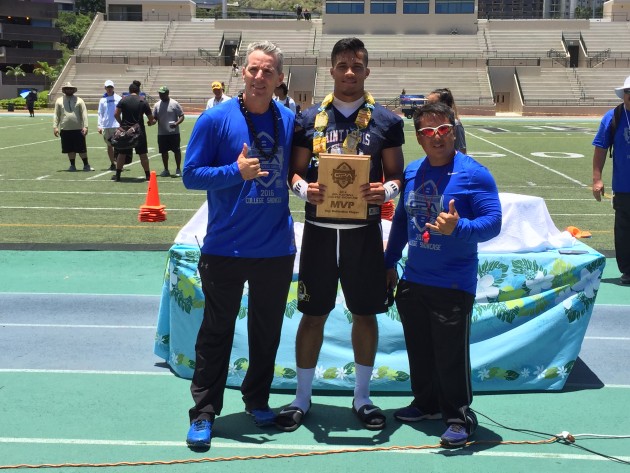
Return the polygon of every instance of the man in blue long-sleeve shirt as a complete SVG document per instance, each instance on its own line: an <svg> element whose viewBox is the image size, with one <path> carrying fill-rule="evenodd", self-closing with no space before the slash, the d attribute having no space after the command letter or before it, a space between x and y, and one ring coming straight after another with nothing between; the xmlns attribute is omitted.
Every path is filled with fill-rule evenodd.
<svg viewBox="0 0 630 473"><path fill-rule="evenodd" d="M245 90L235 99L205 111L197 120L190 139L183 174L183 183L188 189L206 190L208 203L208 223L198 267L205 300L204 316L195 345L196 363L190 390L195 404L189 411L190 426L186 441L190 448L210 448L213 422L222 410L236 321L241 305L245 282L248 282L248 325L249 365L241 386L245 408L259 426L273 425L276 416L268 404L275 363L296 251L287 182L294 127L294 113L272 100L274 90L283 80L283 53L273 43L263 41L249 44L242 74Z"/></svg>
<svg viewBox="0 0 630 473"><path fill-rule="evenodd" d="M413 422L428 419L443 419L448 428L441 438L441 444L446 447L464 446L477 426L476 417L469 407L472 401L469 352L469 338L470 318L475 296L478 259L477 243L491 239L500 232L502 213L496 184L489 171L470 157L455 150L453 129L455 122L452 109L442 103L426 104L415 112L414 123L418 141L428 156L411 163L405 170L403 189L394 217L385 255L388 286L395 287L398 278L395 266L402 256L403 247L408 244L408 256L401 279L398 283L395 300L402 322L410 366L411 386L414 398L410 405L395 412L393 417L404 422Z"/></svg>

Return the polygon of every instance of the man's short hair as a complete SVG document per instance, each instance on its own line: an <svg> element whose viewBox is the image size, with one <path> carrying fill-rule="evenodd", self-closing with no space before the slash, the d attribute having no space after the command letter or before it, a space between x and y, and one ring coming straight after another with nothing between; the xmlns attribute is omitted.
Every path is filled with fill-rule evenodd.
<svg viewBox="0 0 630 473"><path fill-rule="evenodd" d="M454 111L446 104L439 102L428 103L417 108L415 111L413 118L415 131L417 131L421 128L420 123L421 119L426 115L431 115L446 118L451 125L455 125L455 118Z"/></svg>
<svg viewBox="0 0 630 473"><path fill-rule="evenodd" d="M246 69L248 65L249 55L255 51L261 51L267 54L275 56L276 62L276 69L279 74L281 74L283 70L283 54L282 50L273 43L269 41L265 40L251 43L247 46L246 59L244 65Z"/></svg>
<svg viewBox="0 0 630 473"><path fill-rule="evenodd" d="M131 85L130 83L128 90L129 90L129 93L136 93L136 94L140 92L140 86L135 83L138 81L134 81Z"/></svg>
<svg viewBox="0 0 630 473"><path fill-rule="evenodd" d="M279 88L283 90L283 94L285 94L285 96L288 92L288 86L283 82L277 87L275 88Z"/></svg>
<svg viewBox="0 0 630 473"><path fill-rule="evenodd" d="M355 37L347 37L339 40L334 46L331 53L331 62L333 66L335 65L337 56L342 53L349 51L352 51L355 55L358 53L363 53L364 64L367 68L368 62L368 52L363 42L359 39Z"/></svg>

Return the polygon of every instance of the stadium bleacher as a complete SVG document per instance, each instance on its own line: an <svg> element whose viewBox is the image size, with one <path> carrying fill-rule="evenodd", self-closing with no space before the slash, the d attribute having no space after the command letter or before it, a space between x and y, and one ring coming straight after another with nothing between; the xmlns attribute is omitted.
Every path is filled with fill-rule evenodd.
<svg viewBox="0 0 630 473"><path fill-rule="evenodd" d="M596 114L618 102L611 90L627 76L630 63L630 24L623 22L590 21L543 22L479 20L477 35L452 34L396 35L373 34L360 36L369 51L370 76L367 88L376 99L394 109L400 93L425 94L438 87L450 87L462 112L495 113L494 102L497 93L518 97L512 107L519 112L534 112L538 108L545 113L551 113L549 107L572 107L573 112ZM157 99L155 91L161 85L168 85L174 98L201 111L211 93L209 85L214 80L225 81L227 94L234 95L241 87L241 78L232 76L230 65L234 59L241 65L247 43L266 38L276 43L285 52L285 77L300 86L291 87L292 93L303 92L302 107L319 100L332 90L332 79L329 73L331 50L336 41L345 35L323 35L321 19L307 23L284 20L244 21L234 24L208 19L201 21L133 22L105 21L97 17L90 31L63 72L57 84L70 80L76 84L88 106L93 108L101 95L103 81L110 78L120 85L116 88L122 93L133 79L141 80L145 91ZM567 38L580 40L579 57L567 47ZM227 38L238 43L229 50L224 47ZM51 101L60 92L53 87Z"/></svg>

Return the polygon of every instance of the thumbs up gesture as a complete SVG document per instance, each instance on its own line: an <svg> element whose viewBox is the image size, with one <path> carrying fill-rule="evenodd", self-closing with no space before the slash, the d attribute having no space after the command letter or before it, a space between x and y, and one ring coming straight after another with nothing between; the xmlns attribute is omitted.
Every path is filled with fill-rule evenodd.
<svg viewBox="0 0 630 473"><path fill-rule="evenodd" d="M241 153L237 159L238 168L241 175L244 180L251 180L259 177L263 177L268 176L269 172L261 170L260 162L258 158L248 158L248 147L245 142Z"/></svg>
<svg viewBox="0 0 630 473"><path fill-rule="evenodd" d="M441 212L436 219L435 224L432 224L428 222L426 223L426 227L431 230L436 231L444 235L449 235L453 232L456 227L459 220L459 215L455 207L455 202L453 198L449 202L449 208L448 212Z"/></svg>

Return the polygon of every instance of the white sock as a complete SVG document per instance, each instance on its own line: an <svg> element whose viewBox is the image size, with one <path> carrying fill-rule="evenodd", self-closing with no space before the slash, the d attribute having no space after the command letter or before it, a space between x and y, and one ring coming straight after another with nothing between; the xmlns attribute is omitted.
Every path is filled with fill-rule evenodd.
<svg viewBox="0 0 630 473"><path fill-rule="evenodd" d="M290 404L301 409L306 413L310 408L312 393L312 386L315 373L315 368L310 368L306 369L297 367L297 380L296 399Z"/></svg>
<svg viewBox="0 0 630 473"><path fill-rule="evenodd" d="M373 368L374 367L361 365L362 364L355 363L355 377L354 402L354 406L357 410L367 404L372 404L370 397L370 384Z"/></svg>

